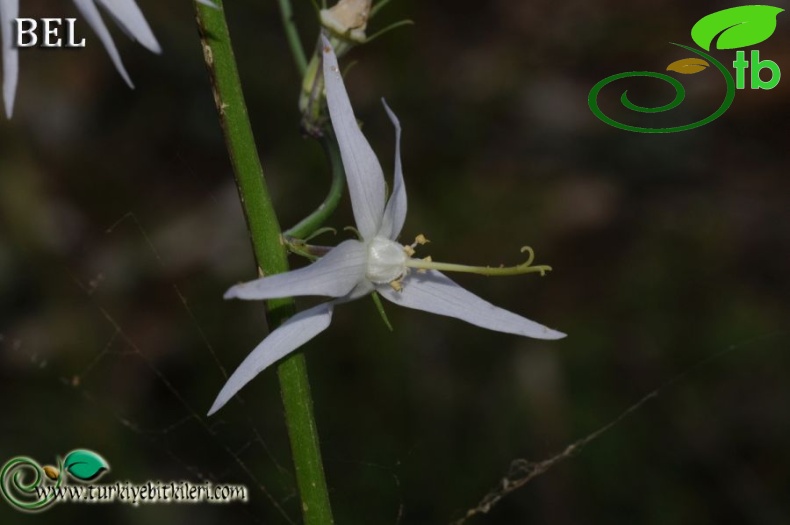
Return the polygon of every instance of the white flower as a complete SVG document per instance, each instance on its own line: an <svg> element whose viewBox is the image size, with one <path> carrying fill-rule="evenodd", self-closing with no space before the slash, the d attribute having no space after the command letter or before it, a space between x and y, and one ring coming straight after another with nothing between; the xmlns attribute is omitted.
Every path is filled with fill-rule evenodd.
<svg viewBox="0 0 790 525"><path fill-rule="evenodd" d="M159 54L161 49L142 13L134 0L73 0L73 2L101 41L119 73L130 87L134 86L124 67L112 37L101 15L97 6L101 5L130 38L137 41L152 52ZM15 34L15 20L19 15L19 0L0 0L0 31L2 38L3 80L3 93L6 114L10 119L12 115L18 78L18 50L13 39ZM201 4L216 7L210 0L196 0Z"/></svg>
<svg viewBox="0 0 790 525"><path fill-rule="evenodd" d="M307 267L233 286L225 293L225 298L262 299L309 295L328 296L334 299L299 313L268 335L246 358L224 385L209 412L213 414L254 377L266 368L307 342L329 326L335 305L359 298L375 291L388 300L398 305L457 318L487 329L542 339L559 339L565 335L518 315L492 305L461 287L440 272L430 268L469 268L411 258L414 246L403 246L396 241L406 218L407 200L400 159L400 127L397 119L385 103L385 108L396 129L396 150L393 192L385 203L385 183L381 166L358 126L337 65L337 59L328 41L324 38L324 73L326 81L326 96L333 127L340 147L356 224L361 240L346 240ZM542 271L526 263L517 269ZM489 273L510 270L494 268ZM418 236L418 243L425 243L424 237Z"/></svg>

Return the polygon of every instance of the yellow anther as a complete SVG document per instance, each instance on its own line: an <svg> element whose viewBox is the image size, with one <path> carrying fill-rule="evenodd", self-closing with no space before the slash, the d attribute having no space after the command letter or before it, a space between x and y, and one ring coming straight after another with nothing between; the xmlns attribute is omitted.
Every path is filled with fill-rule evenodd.
<svg viewBox="0 0 790 525"><path fill-rule="evenodd" d="M431 256L426 256L425 258L421 259L424 262L428 263L432 262L432 260ZM418 268L417 273L421 274L425 274L427 271L427 269L419 269Z"/></svg>
<svg viewBox="0 0 790 525"><path fill-rule="evenodd" d="M405 253L410 257L411 257L415 254L415 250L411 246L407 245L403 247Z"/></svg>
<svg viewBox="0 0 790 525"><path fill-rule="evenodd" d="M430 242L423 234L420 234L415 237L415 244L422 245L424 245Z"/></svg>
<svg viewBox="0 0 790 525"><path fill-rule="evenodd" d="M401 280L394 280L389 283L392 289L398 292L402 291L403 287Z"/></svg>

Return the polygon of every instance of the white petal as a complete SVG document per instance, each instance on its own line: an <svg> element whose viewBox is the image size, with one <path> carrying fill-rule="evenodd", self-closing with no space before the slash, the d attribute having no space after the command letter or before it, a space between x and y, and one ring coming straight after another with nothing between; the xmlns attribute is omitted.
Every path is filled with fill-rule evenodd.
<svg viewBox="0 0 790 525"><path fill-rule="evenodd" d="M125 31L130 38L136 41L154 53L161 53L161 48L145 18L134 0L97 0L111 15L119 26Z"/></svg>
<svg viewBox="0 0 790 525"><path fill-rule="evenodd" d="M385 209L381 229L379 234L388 238L394 240L400 235L405 219L407 212L407 198L403 176L400 149L401 129L400 124L396 116L382 98L382 102L386 111L396 130L396 144L394 168L394 180L392 193Z"/></svg>
<svg viewBox="0 0 790 525"><path fill-rule="evenodd" d="M15 96L18 80L18 50L13 42L13 37L15 33L14 20L18 17L19 5L18 0L0 0L0 34L2 38L3 85L3 93L6 116L12 118Z"/></svg>
<svg viewBox="0 0 790 525"><path fill-rule="evenodd" d="M359 128L338 66L337 59L329 41L323 35L323 67L326 89L327 102L334 130L340 148L357 228L365 240L374 237L380 228L385 205L385 185L382 169L375 154Z"/></svg>
<svg viewBox="0 0 790 525"><path fill-rule="evenodd" d="M217 8L216 4L209 0L195 0L199 3L203 5L205 5L209 7Z"/></svg>
<svg viewBox="0 0 790 525"><path fill-rule="evenodd" d="M94 3L94 0L73 0L74 4L86 19L89 24L102 42L106 50L113 62L118 72L129 86L133 88L134 86L123 64L112 37L105 24L98 9Z"/></svg>
<svg viewBox="0 0 790 525"><path fill-rule="evenodd" d="M377 291L387 299L398 305L456 318L487 329L541 339L558 339L566 336L565 334L548 328L535 322L493 305L466 290L438 271L429 271L424 274L414 272L404 279L402 291L398 292L387 285L377 286Z"/></svg>
<svg viewBox="0 0 790 525"><path fill-rule="evenodd" d="M306 267L280 274L276 274L234 286L225 293L225 299L234 298L254 300L296 296L312 295L336 297L341 297L347 294L364 279L367 263L367 248L361 241L347 240L340 244L319 260Z"/></svg>
<svg viewBox="0 0 790 525"><path fill-rule="evenodd" d="M271 365L307 342L326 329L330 324L335 303L330 301L304 311L294 316L272 332L251 352L233 373L221 390L208 413L209 417L218 410L243 387L258 374Z"/></svg>
<svg viewBox="0 0 790 525"><path fill-rule="evenodd" d="M370 294L376 289L373 283L366 279L359 283L353 288L349 294L341 298L336 299L336 304L341 304L349 302L360 298Z"/></svg>

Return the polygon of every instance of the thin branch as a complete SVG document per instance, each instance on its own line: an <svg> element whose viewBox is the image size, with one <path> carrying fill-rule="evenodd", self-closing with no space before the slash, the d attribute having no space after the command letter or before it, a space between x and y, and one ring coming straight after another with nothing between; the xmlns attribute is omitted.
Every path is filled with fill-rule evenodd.
<svg viewBox="0 0 790 525"><path fill-rule="evenodd" d="M283 25L291 52L298 71L301 76L304 76L307 66L307 61L304 49L302 45L299 33L294 19L293 12L290 0L278 0Z"/></svg>
<svg viewBox="0 0 790 525"><path fill-rule="evenodd" d="M320 228L336 209L344 190L345 184L345 175L336 139L325 135L319 139L331 164L332 176L332 182L328 193L321 205L307 217L285 232L284 236L304 239Z"/></svg>

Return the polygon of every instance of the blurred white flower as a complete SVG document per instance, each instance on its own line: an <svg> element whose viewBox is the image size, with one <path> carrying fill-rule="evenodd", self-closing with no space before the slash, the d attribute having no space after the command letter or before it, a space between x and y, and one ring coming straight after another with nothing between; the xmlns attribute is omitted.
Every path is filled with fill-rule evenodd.
<svg viewBox="0 0 790 525"><path fill-rule="evenodd" d="M233 286L224 297L254 300L307 295L328 296L334 299L299 313L269 334L247 357L223 386L209 412L213 414L254 377L266 368L307 342L329 326L335 305L362 297L375 291L391 302L407 307L456 318L491 330L542 339L559 339L566 335L486 302L457 284L436 269L472 271L489 275L525 273L531 271L545 272L546 267L531 267L529 262L514 268L473 268L412 258L415 245L428 242L420 235L414 245L404 246L396 241L406 218L407 200L400 158L400 127L397 119L385 103L385 108L396 129L396 148L393 191L387 202L382 169L372 149L360 131L338 68L336 56L328 40L323 38L323 63L327 103L343 161L357 229L361 239L344 241L307 267Z"/></svg>
<svg viewBox="0 0 790 525"><path fill-rule="evenodd" d="M372 4L372 0L340 0L336 5L328 9L323 9L319 12L322 25L328 29L334 34L341 38L347 39L363 44L366 38L365 32L370 15Z"/></svg>
<svg viewBox="0 0 790 525"><path fill-rule="evenodd" d="M136 41L154 53L161 53L161 48L142 13L134 0L71 0L101 41L119 73L130 87L134 87L121 59L112 37L97 7L102 6L131 39ZM15 29L15 19L19 17L19 0L0 0L0 32L2 39L3 83L3 94L6 114L9 119L12 115L19 73L18 50L14 41ZM216 7L210 0L197 0L200 4Z"/></svg>

